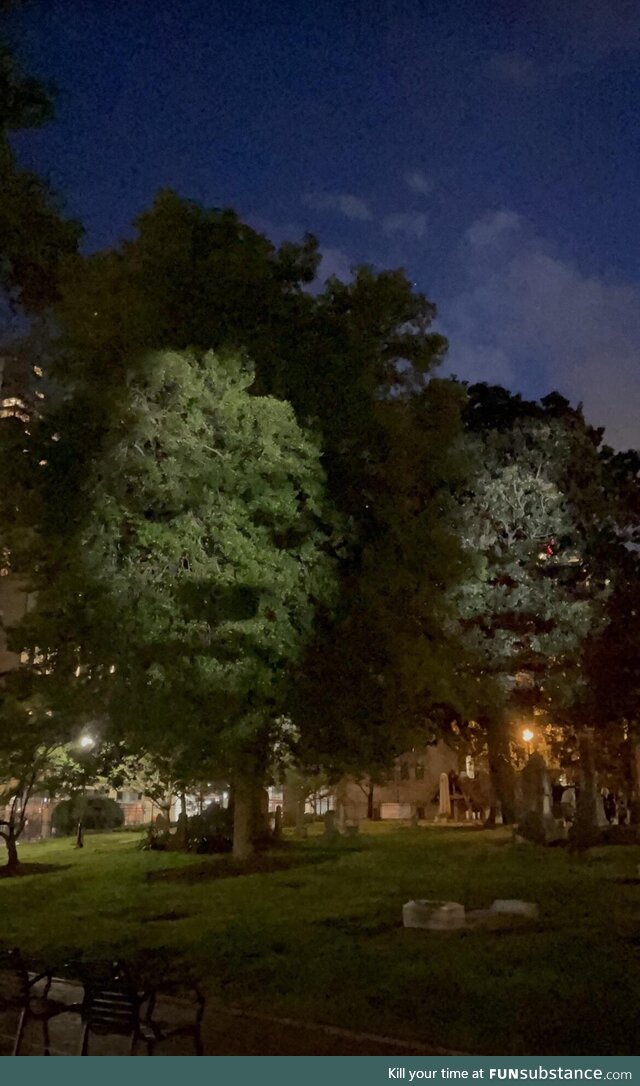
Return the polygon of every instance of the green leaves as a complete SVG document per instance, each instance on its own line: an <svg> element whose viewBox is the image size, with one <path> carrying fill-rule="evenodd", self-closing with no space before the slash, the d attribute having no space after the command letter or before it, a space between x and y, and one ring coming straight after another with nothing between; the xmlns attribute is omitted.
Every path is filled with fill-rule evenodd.
<svg viewBox="0 0 640 1086"><path fill-rule="evenodd" d="M167 351L147 356L132 365L112 410L102 415L99 445L75 449L84 457L85 475L74 480L85 496L74 502L80 514L74 531L64 539L68 557L51 585L42 585L30 632L37 644L39 623L57 600L63 616L56 636L73 644L87 674L86 695L110 717L118 734L128 737L133 746L173 760L176 774L185 781L204 771L204 763L219 772L229 770L257 737L268 748L269 730L285 694L288 668L312 633L317 602L329 603L336 589L330 538L339 525L327 508L317 444L300 429L288 404L250 394L252 369L242 355Z"/></svg>

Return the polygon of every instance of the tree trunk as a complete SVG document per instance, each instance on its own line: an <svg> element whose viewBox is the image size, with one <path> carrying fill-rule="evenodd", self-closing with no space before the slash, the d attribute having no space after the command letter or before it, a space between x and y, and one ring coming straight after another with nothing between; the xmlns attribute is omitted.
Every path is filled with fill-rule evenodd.
<svg viewBox="0 0 640 1086"><path fill-rule="evenodd" d="M232 853L234 858L243 860L253 856L254 848L252 834L254 823L254 802L256 783L250 776L238 776L234 780L233 848Z"/></svg>
<svg viewBox="0 0 640 1086"><path fill-rule="evenodd" d="M171 822L171 809L173 801L173 793L169 791L165 795L163 799L156 801L162 817L166 822L166 829L169 829Z"/></svg>
<svg viewBox="0 0 640 1086"><path fill-rule="evenodd" d="M261 781L256 780L253 784L253 814L252 837L255 845L260 848L269 846L271 836L269 825L269 801L268 790L264 788Z"/></svg>
<svg viewBox="0 0 640 1086"><path fill-rule="evenodd" d="M640 824L640 743L637 726L635 725L630 729L629 742L631 748L630 769L630 775L631 781L629 803L629 820L632 825L636 825Z"/></svg>
<svg viewBox="0 0 640 1086"><path fill-rule="evenodd" d="M374 792L375 786L373 782L370 782L367 794L367 820L373 820L374 814Z"/></svg>
<svg viewBox="0 0 640 1086"><path fill-rule="evenodd" d="M514 773L511 758L509 731L508 723L504 715L480 718L480 722L484 727L487 737L489 767L493 788L501 807L503 824L511 824L516 822Z"/></svg>
<svg viewBox="0 0 640 1086"><path fill-rule="evenodd" d="M573 837L573 844L576 849L583 849L598 844L600 837L597 815L597 777L595 767L592 732L588 729L584 729L579 735L579 747L581 782L580 792L577 800L575 826Z"/></svg>
<svg viewBox="0 0 640 1086"><path fill-rule="evenodd" d="M5 841L7 852L7 861L6 866L11 872L17 869L19 865L19 860L17 848L17 840L12 830L10 829Z"/></svg>

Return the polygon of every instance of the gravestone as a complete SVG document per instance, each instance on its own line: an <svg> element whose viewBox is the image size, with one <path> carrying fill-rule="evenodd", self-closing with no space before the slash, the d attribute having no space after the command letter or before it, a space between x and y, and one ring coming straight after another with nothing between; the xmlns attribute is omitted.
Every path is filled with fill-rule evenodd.
<svg viewBox="0 0 640 1086"><path fill-rule="evenodd" d="M446 931L455 930L466 926L465 911L463 904L455 902L440 901L421 899L423 900L412 900L404 904L402 910L403 928L421 928L434 931Z"/></svg>
<svg viewBox="0 0 640 1086"><path fill-rule="evenodd" d="M576 791L574 786L567 786L562 793L560 801L560 806L564 820L571 823L575 822L576 810Z"/></svg>
<svg viewBox="0 0 640 1086"><path fill-rule="evenodd" d="M598 793L596 797L595 807L596 817L596 825L599 830L609 826L609 820L607 819L605 811L604 798L601 793Z"/></svg>
<svg viewBox="0 0 640 1086"><path fill-rule="evenodd" d="M451 819L452 813L449 778L447 773L443 772L440 774L439 793L439 806L438 819L441 820Z"/></svg>
<svg viewBox="0 0 640 1086"><path fill-rule="evenodd" d="M273 833L273 840L279 843L282 839L282 807L277 804L274 816Z"/></svg>
<svg viewBox="0 0 640 1086"><path fill-rule="evenodd" d="M324 821L323 836L325 840L334 840L338 835L335 818L335 810L327 810L324 817Z"/></svg>
<svg viewBox="0 0 640 1086"><path fill-rule="evenodd" d="M552 808L552 789L544 758L537 752L532 754L521 773L522 799L522 813L518 828L519 835L538 844L550 845L565 840L567 836L564 824L554 818Z"/></svg>
<svg viewBox="0 0 640 1086"><path fill-rule="evenodd" d="M178 849L186 849L188 838L188 818L185 810L181 810L178 816L175 835L174 836L174 847Z"/></svg>

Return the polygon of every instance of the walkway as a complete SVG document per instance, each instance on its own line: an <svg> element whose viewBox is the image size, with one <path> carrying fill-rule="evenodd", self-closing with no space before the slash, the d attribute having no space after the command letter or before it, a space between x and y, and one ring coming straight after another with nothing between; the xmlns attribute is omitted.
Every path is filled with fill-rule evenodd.
<svg viewBox="0 0 640 1086"><path fill-rule="evenodd" d="M455 1055L447 1050L385 1037L358 1033L347 1030L235 1010L222 1009L208 1005L205 1013L202 1031L205 1055L235 1055L256 1056L279 1055L380 1055L389 1056L432 1055ZM78 1014L64 1014L50 1022L52 1055L73 1055L78 1053L81 1027ZM92 1038L90 1055L128 1055L128 1043L123 1038ZM18 1016L4 1010L0 1015L0 1056L10 1055ZM32 1022L26 1032L21 1055L42 1055L40 1025ZM51 992L51 997L76 1004L81 999L81 988L67 982L55 982ZM193 1051L189 1039L176 1040L156 1047L156 1055L191 1055ZM161 1017L175 1020L185 1013L185 1005L176 1000L158 1000ZM142 1046L138 1054L145 1054Z"/></svg>

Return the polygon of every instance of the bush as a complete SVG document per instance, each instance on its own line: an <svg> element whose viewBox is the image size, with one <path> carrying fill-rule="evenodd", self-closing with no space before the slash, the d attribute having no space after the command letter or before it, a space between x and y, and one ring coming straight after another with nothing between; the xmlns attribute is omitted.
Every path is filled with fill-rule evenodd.
<svg viewBox="0 0 640 1086"><path fill-rule="evenodd" d="M213 803L205 809L201 815L192 816L188 821L188 835L189 849L198 853L223 853L231 851L233 839L233 812L231 808L225 808Z"/></svg>
<svg viewBox="0 0 640 1086"><path fill-rule="evenodd" d="M61 802L55 807L52 817L52 827L58 835L70 835L76 832L78 821L82 821L84 830L111 830L121 827L124 821L124 813L116 801L105 796L91 795L87 796L77 796Z"/></svg>

